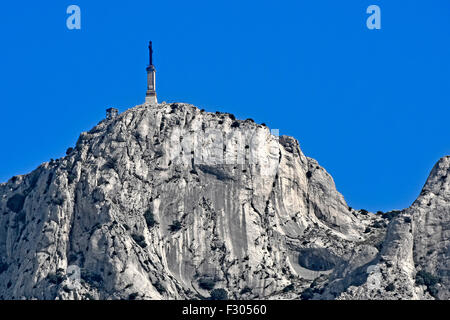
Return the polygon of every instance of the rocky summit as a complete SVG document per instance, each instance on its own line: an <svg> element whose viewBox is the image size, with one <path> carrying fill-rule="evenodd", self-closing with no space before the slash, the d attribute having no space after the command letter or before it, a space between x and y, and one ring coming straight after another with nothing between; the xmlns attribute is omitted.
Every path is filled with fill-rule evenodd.
<svg viewBox="0 0 450 320"><path fill-rule="evenodd" d="M294 138L277 135L264 125L255 124L251 119L242 121L227 113L209 113L188 104L164 103L156 105L141 105L102 121L90 131L82 133L75 147L68 149L67 156L41 165L29 174L15 177L0 185L0 299L346 299L450 299L450 157L444 157L435 165L418 199L406 210L374 213L350 208L335 187L332 177L315 160L305 156Z"/></svg>

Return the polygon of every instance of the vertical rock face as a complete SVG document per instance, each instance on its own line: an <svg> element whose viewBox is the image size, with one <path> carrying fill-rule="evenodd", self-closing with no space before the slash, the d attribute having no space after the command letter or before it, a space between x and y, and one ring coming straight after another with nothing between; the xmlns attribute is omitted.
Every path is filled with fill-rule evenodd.
<svg viewBox="0 0 450 320"><path fill-rule="evenodd" d="M441 159L432 170L428 179L418 199L408 208L396 214L388 226L386 238L382 244L380 255L366 269L368 276L367 281L361 286L352 286L339 297L346 299L358 298L365 299L449 299L450 241L450 156Z"/></svg>
<svg viewBox="0 0 450 320"><path fill-rule="evenodd" d="M332 178L316 161L303 155L296 140L290 137L272 135L269 129L250 120L241 121L226 113L207 113L187 104L140 105L112 119L103 121L90 131L81 135L74 150L64 158L44 164L28 175L15 177L0 186L0 298L6 299L186 299L209 297L212 288L225 288L232 299L271 298L385 298L379 292L390 292L388 298L412 298L431 297L448 298L448 218L449 204L448 158L444 158L434 169L421 195L412 207L394 217L386 229L388 218L351 209L336 189ZM422 269L443 279L430 286L415 284L415 273ZM395 268L394 280L404 286L379 290L387 282L382 279L387 262Z"/></svg>
<svg viewBox="0 0 450 320"><path fill-rule="evenodd" d="M414 263L417 270L425 272L436 277L437 285L428 285L426 289L437 298L446 299L450 299L450 155L441 159L434 167L419 197L407 211L412 218L413 246L414 250L413 253Z"/></svg>

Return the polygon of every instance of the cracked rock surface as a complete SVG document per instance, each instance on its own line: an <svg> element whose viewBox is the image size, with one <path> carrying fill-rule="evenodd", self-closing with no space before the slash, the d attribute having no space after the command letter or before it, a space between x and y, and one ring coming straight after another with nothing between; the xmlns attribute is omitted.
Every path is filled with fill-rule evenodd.
<svg viewBox="0 0 450 320"><path fill-rule="evenodd" d="M420 196L409 209L380 215L349 208L330 175L315 160L304 156L295 138L273 135L269 129L250 120L237 120L230 114L204 112L189 104L142 105L132 108L113 119L103 120L90 131L81 134L76 146L66 157L43 164L29 174L15 177L0 185L0 299L201 299L209 297L213 289L224 288L231 299L449 299L450 184L449 179L450 157L443 157L434 168Z"/></svg>

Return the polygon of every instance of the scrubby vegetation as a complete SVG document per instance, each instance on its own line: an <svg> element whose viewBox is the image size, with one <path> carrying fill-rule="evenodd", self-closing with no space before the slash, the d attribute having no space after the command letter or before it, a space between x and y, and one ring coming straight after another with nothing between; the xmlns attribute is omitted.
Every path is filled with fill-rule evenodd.
<svg viewBox="0 0 450 320"><path fill-rule="evenodd" d="M231 128L236 128L240 127L240 125L238 121L234 121L231 125Z"/></svg>
<svg viewBox="0 0 450 320"><path fill-rule="evenodd" d="M227 300L228 298L228 294L226 290L221 288L217 289L215 289L211 291L211 300Z"/></svg>
<svg viewBox="0 0 450 320"><path fill-rule="evenodd" d="M432 286L436 285L439 281L440 280L439 277L434 276L431 274L423 270L419 271L418 271L416 275L416 284L421 285Z"/></svg>
<svg viewBox="0 0 450 320"><path fill-rule="evenodd" d="M372 226L374 228L382 228L386 227L386 224L383 222L379 221L375 221Z"/></svg>
<svg viewBox="0 0 450 320"><path fill-rule="evenodd" d="M47 275L47 279L50 283L58 285L63 282L65 277L62 271L58 270L56 273L52 273Z"/></svg>
<svg viewBox="0 0 450 320"><path fill-rule="evenodd" d="M138 293L136 292L132 293L131 293L128 298L128 300L134 300L138 297Z"/></svg>
<svg viewBox="0 0 450 320"><path fill-rule="evenodd" d="M106 170L111 169L116 170L117 164L117 160L115 159L110 159L103 165L102 170Z"/></svg>
<svg viewBox="0 0 450 320"><path fill-rule="evenodd" d="M283 287L283 292L286 293L294 290L294 286L292 283L290 284L284 288Z"/></svg>
<svg viewBox="0 0 450 320"><path fill-rule="evenodd" d="M170 226L169 225L170 231L175 232L181 229L182 227L182 225L180 221L176 220L174 220L172 224Z"/></svg>
<svg viewBox="0 0 450 320"><path fill-rule="evenodd" d="M389 220L389 221L393 219L396 216L402 212L398 210L393 210L382 214L382 218L385 219Z"/></svg>
<svg viewBox="0 0 450 320"><path fill-rule="evenodd" d="M143 235L133 234L132 233L132 237L135 242L140 246L143 248L144 248L148 245L147 244L145 240L145 237Z"/></svg>
<svg viewBox="0 0 450 320"><path fill-rule="evenodd" d="M440 282L440 278L429 273L423 270L417 272L416 277L416 284L419 285L424 285L427 287L427 291L431 294L429 295L436 296L438 291L439 290L434 286Z"/></svg>
<svg viewBox="0 0 450 320"><path fill-rule="evenodd" d="M151 229L156 223L155 218L154 220L154 215L151 209L147 209L144 214L144 217L148 228Z"/></svg>
<svg viewBox="0 0 450 320"><path fill-rule="evenodd" d="M96 273L90 271L86 269L81 269L80 271L81 279L85 281L87 283L93 286L98 287L103 281L103 280L102 276Z"/></svg>
<svg viewBox="0 0 450 320"><path fill-rule="evenodd" d="M395 285L392 283L390 283L390 284L386 286L385 290L389 292L392 291L396 290L395 289Z"/></svg>
<svg viewBox="0 0 450 320"><path fill-rule="evenodd" d="M308 288L304 290L301 294L301 299L304 300L311 300L313 298L314 294L314 290L312 288Z"/></svg>
<svg viewBox="0 0 450 320"><path fill-rule="evenodd" d="M242 295L243 295L247 293L251 293L252 291L253 290L249 287L246 287L244 288L240 291L241 296Z"/></svg>
<svg viewBox="0 0 450 320"><path fill-rule="evenodd" d="M77 175L71 172L69 173L68 174L68 184L74 183L72 182L75 181L77 177Z"/></svg>
<svg viewBox="0 0 450 320"><path fill-rule="evenodd" d="M215 284L215 280L211 278L205 277L203 278L201 278L198 282L200 288L207 290L212 290L214 288Z"/></svg>
<svg viewBox="0 0 450 320"><path fill-rule="evenodd" d="M157 291L161 294L165 292L166 292L166 290L164 286L162 285L160 281L157 281L157 282L153 284L153 285Z"/></svg>

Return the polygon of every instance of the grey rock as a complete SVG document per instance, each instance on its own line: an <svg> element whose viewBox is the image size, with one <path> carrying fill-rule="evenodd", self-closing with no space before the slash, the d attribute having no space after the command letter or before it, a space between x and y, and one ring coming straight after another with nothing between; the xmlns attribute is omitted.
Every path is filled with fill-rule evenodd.
<svg viewBox="0 0 450 320"><path fill-rule="evenodd" d="M230 299L387 299L448 299L449 209L449 157L444 158L435 166L421 194L414 204L389 221L381 216L351 209L337 190L331 176L315 160L304 156L295 138L273 136L268 128L250 121L235 120L226 113L205 113L190 104L141 105L101 122L89 132L82 133L74 149L66 157L43 164L29 174L15 177L0 185L0 299L206 299L213 288L225 288ZM439 277L438 283L427 286L414 279L420 270Z"/></svg>

